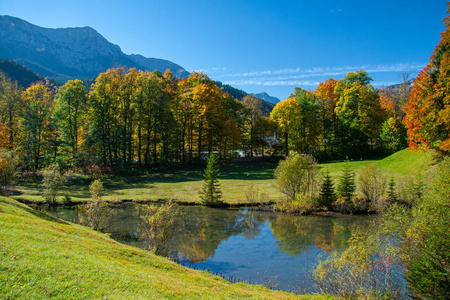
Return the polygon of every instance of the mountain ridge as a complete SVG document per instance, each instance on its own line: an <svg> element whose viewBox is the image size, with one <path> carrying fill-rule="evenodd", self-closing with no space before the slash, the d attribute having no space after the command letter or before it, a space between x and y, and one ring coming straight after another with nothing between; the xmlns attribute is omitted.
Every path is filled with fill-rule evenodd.
<svg viewBox="0 0 450 300"><path fill-rule="evenodd" d="M46 28L35 25L19 18L8 16L0 16L0 57L14 60L42 76L54 78L63 81L76 78L83 79L92 79L108 69L120 66L142 70L158 70L162 72L169 68L179 78L187 77L189 73L182 67L167 60L155 58L148 58L141 55L126 55L119 46L110 42L94 29L90 27Z"/></svg>
<svg viewBox="0 0 450 300"><path fill-rule="evenodd" d="M250 94L259 98L275 105L280 102L280 99L276 98L278 97L271 96L265 92L260 92L262 93L254 94Z"/></svg>

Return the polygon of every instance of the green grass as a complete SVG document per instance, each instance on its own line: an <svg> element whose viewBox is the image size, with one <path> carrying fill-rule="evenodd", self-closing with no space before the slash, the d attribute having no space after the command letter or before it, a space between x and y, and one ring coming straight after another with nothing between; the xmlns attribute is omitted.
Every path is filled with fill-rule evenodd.
<svg viewBox="0 0 450 300"><path fill-rule="evenodd" d="M304 299L333 299L327 296L297 296L282 292L269 290L261 286L245 284L232 284L219 277L207 273L189 269L146 251L118 243L106 235L81 226L69 223L30 208L11 199L0 197L0 299L184 299L287 299L291 298Z"/></svg>
<svg viewBox="0 0 450 300"><path fill-rule="evenodd" d="M134 200L154 200L171 198L186 202L200 202L199 191L202 185L202 169L182 170L145 175L121 177L105 180L105 199L109 201ZM220 169L221 176L219 182L223 192L225 202L232 203L246 202L245 191L251 184L268 193L270 201L277 201L284 196L276 189L273 174L277 164L273 163L246 163L242 164L223 165ZM430 168L432 159L432 152L418 152L407 150L402 150L386 158L379 160L357 160L349 162L350 168L357 173L367 166L373 164L379 166L387 177L397 179L420 172L425 172ZM23 194L13 197L19 200L24 199L36 202L43 202L41 183L23 183L16 188ZM70 187L66 191L74 201L87 201L90 197L88 188L89 182L83 181ZM320 164L323 170L328 169L335 182L344 166L345 162L329 162Z"/></svg>

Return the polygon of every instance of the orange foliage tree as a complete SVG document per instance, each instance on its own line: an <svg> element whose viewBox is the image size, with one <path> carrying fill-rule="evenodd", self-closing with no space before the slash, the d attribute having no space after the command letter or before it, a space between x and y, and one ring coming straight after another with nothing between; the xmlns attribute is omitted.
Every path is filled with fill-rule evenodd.
<svg viewBox="0 0 450 300"><path fill-rule="evenodd" d="M444 24L446 29L441 35L440 43L436 46L428 64L417 76L408 101L405 108L406 114L404 120L406 126L409 139L409 147L413 149L421 149L434 148L446 152L450 152L450 26L450 18L448 15L444 20ZM450 13L450 8L447 12Z"/></svg>

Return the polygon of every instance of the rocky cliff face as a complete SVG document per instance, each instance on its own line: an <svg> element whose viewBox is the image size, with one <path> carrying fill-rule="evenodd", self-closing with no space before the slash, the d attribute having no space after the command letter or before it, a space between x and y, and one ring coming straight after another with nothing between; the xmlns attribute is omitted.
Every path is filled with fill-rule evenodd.
<svg viewBox="0 0 450 300"><path fill-rule="evenodd" d="M110 68L121 66L143 70L159 70L163 72L169 68L177 77L186 77L190 74L180 66L166 60L145 57L138 55L127 55L122 52L120 47L109 42L100 34L90 27L76 28L66 28L52 29L39 27L20 19L8 16L0 16L0 57L13 59L42 75L62 80L77 78L82 79L91 79Z"/></svg>

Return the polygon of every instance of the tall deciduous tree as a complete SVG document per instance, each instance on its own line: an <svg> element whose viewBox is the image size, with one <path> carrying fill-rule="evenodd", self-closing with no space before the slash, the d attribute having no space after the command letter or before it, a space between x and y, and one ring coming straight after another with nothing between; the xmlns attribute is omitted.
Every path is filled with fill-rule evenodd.
<svg viewBox="0 0 450 300"><path fill-rule="evenodd" d="M378 94L369 83L372 79L365 71L358 71L355 73L351 72L337 83L335 90L338 96L338 101L336 104L336 114L339 120L339 133L341 141L342 154L362 155L369 149L374 147L381 131L381 126L384 120L379 100Z"/></svg>
<svg viewBox="0 0 450 300"><path fill-rule="evenodd" d="M255 125L257 121L263 114L261 109L262 105L262 100L252 95L248 95L243 98L243 102L246 108L246 112L247 120L246 124L248 128L248 136L247 140L248 150L251 158L252 156L253 158L254 150L257 139L255 132Z"/></svg>
<svg viewBox="0 0 450 300"><path fill-rule="evenodd" d="M314 94L310 92L297 87L293 96L297 100L299 111L295 128L297 133L296 150L302 153L311 155L318 150L319 140L319 133L320 129L319 122L319 105Z"/></svg>
<svg viewBox="0 0 450 300"><path fill-rule="evenodd" d="M50 124L54 103L52 94L48 87L42 84L35 84L24 91L23 95L24 107L22 117L22 127L24 136L23 141L23 148L25 151L25 164L35 170L41 169L41 157L50 147L49 142L50 128Z"/></svg>
<svg viewBox="0 0 450 300"><path fill-rule="evenodd" d="M21 93L19 88L17 82L13 82L4 74L0 71L0 122L6 125L4 134L8 134L8 148L11 149L15 146L15 138L19 130L18 127L18 123L19 115L22 109L22 102Z"/></svg>
<svg viewBox="0 0 450 300"><path fill-rule="evenodd" d="M323 148L325 153L329 156L333 155L334 150L334 146L336 142L337 128L337 118L335 110L337 101L337 96L335 92L335 89L337 82L335 79L331 78L323 82L319 83L319 85L314 92L319 104L319 118L321 130L320 131L323 144Z"/></svg>
<svg viewBox="0 0 450 300"><path fill-rule="evenodd" d="M281 134L284 140L285 148L285 155L289 155L289 149L290 139L297 134L295 130L299 113L299 108L298 101L292 97L278 103L271 112L270 119L277 123Z"/></svg>
<svg viewBox="0 0 450 300"><path fill-rule="evenodd" d="M69 80L66 84L59 88L58 92L56 95L56 102L55 113L60 134L59 136L65 146L69 147L73 165L77 165L77 155L79 147L81 128L83 125L84 116L87 102L87 92L81 80Z"/></svg>

